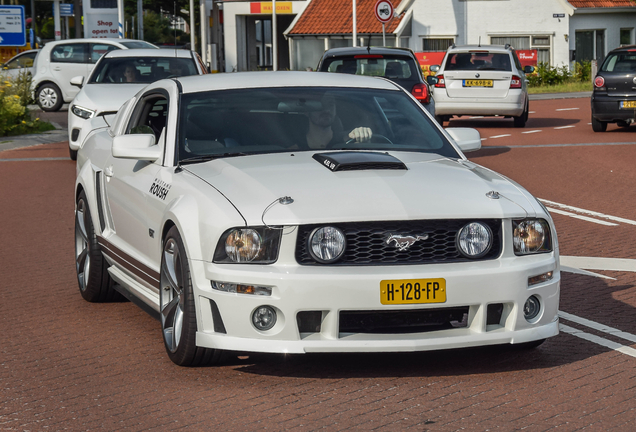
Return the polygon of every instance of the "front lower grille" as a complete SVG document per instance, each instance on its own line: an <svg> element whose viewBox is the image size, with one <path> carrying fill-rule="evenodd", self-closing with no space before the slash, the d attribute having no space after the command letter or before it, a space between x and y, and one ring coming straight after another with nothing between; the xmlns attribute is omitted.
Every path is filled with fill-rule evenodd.
<svg viewBox="0 0 636 432"><path fill-rule="evenodd" d="M296 247L296 259L300 265L326 265L349 266L421 264L439 263L466 262L476 260L467 258L458 251L456 244L456 237L459 230L469 222L482 222L489 226L493 234L493 243L490 251L478 260L496 259L501 253L502 243L502 224L500 219L489 219L485 220L432 220L344 223L328 224L342 230L345 235L347 244L344 254L336 263L322 264L313 259L308 250L308 240L313 230L327 224L315 225L305 225L300 227ZM405 250L399 250L393 242L386 243L391 235L408 236L429 236L425 239L417 241Z"/></svg>
<svg viewBox="0 0 636 432"><path fill-rule="evenodd" d="M383 311L340 311L339 333L398 334L418 333L458 328L464 328L468 326L468 318L469 306L461 307L430 309Z"/></svg>

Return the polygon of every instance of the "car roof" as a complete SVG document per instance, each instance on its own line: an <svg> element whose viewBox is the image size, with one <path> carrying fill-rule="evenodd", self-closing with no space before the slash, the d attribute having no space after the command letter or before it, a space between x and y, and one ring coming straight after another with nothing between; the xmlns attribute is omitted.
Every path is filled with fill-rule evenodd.
<svg viewBox="0 0 636 432"><path fill-rule="evenodd" d="M54 46L59 44L68 43L87 43L85 42L100 43L120 44L123 42L146 42L139 40L135 39L105 38L80 38L76 39L68 39L52 41L47 42L44 47L50 46Z"/></svg>
<svg viewBox="0 0 636 432"><path fill-rule="evenodd" d="M181 84L183 93L189 93L214 90L279 87L334 87L367 88L393 90L401 91L401 87L388 80L381 78L344 74L317 72L293 71L281 71L277 72L243 72L219 74L213 74L175 78Z"/></svg>
<svg viewBox="0 0 636 432"><path fill-rule="evenodd" d="M632 51L636 50L636 45L623 45L625 46L621 46L610 51L610 53L620 52L625 51Z"/></svg>
<svg viewBox="0 0 636 432"><path fill-rule="evenodd" d="M449 47L448 52L460 52L485 50L504 53L508 53L510 48L506 46L502 45L462 45L460 46L454 46Z"/></svg>
<svg viewBox="0 0 636 432"><path fill-rule="evenodd" d="M162 50L146 48L147 49L136 49L116 50L110 51L104 55L109 58L138 57L155 57L178 58L192 58L191 51L180 49L160 49Z"/></svg>
<svg viewBox="0 0 636 432"><path fill-rule="evenodd" d="M332 48L326 51L322 57L343 56L365 54L401 55L413 57L413 52L408 48L386 47L372 47L348 47Z"/></svg>

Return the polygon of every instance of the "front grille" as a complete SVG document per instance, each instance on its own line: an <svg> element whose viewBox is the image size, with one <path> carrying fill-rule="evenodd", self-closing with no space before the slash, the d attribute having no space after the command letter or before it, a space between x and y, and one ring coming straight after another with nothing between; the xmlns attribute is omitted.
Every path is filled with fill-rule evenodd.
<svg viewBox="0 0 636 432"><path fill-rule="evenodd" d="M468 326L468 316L469 306L463 307L390 311L340 311L339 333L398 334L418 333L457 328L464 328Z"/></svg>
<svg viewBox="0 0 636 432"><path fill-rule="evenodd" d="M493 243L490 251L478 260L496 259L500 255L502 244L501 237L502 233L501 220L435 220L345 223L328 224L342 230L345 234L347 245L344 254L335 264L320 264L312 258L308 250L308 239L313 230L326 224L300 226L296 248L296 259L300 265L327 265L350 266L419 264L460 262L475 261L463 256L458 250L456 244L456 235L463 226L470 222L482 222L489 226L493 233ZM387 244L387 240L391 235L410 236L416 237L425 235L429 237L424 240L418 240L407 249L402 251L395 247L395 243Z"/></svg>

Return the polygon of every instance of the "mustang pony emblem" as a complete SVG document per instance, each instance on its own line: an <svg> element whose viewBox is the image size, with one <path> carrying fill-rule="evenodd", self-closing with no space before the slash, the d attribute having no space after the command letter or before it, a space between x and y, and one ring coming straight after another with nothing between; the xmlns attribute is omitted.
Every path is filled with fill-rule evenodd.
<svg viewBox="0 0 636 432"><path fill-rule="evenodd" d="M395 242L395 247L400 251L405 251L416 242L419 240L425 240L429 238L428 234L415 236L405 236L395 235L391 234L386 241L387 244L391 244L391 242Z"/></svg>

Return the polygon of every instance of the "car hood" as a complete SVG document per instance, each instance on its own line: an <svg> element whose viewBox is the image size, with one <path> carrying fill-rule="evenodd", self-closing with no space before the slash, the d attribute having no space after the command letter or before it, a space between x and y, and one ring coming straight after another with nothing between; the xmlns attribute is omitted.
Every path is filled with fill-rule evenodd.
<svg viewBox="0 0 636 432"><path fill-rule="evenodd" d="M230 157L194 165L184 165L185 169L206 182L223 194L241 213L249 225L290 225L332 222L435 219L488 218L521 218L536 215L538 203L527 191L504 177L469 161L444 158L434 154L395 152L390 153L406 165L406 170L376 170L332 171L312 157L314 152L292 153ZM281 204L278 200L282 197L292 197L292 204ZM498 199L489 198L486 194L495 190L499 195Z"/></svg>
<svg viewBox="0 0 636 432"><path fill-rule="evenodd" d="M83 87L73 100L73 104L97 111L96 114L103 112L116 111L129 99L130 99L148 84L140 83L142 84L88 84Z"/></svg>

